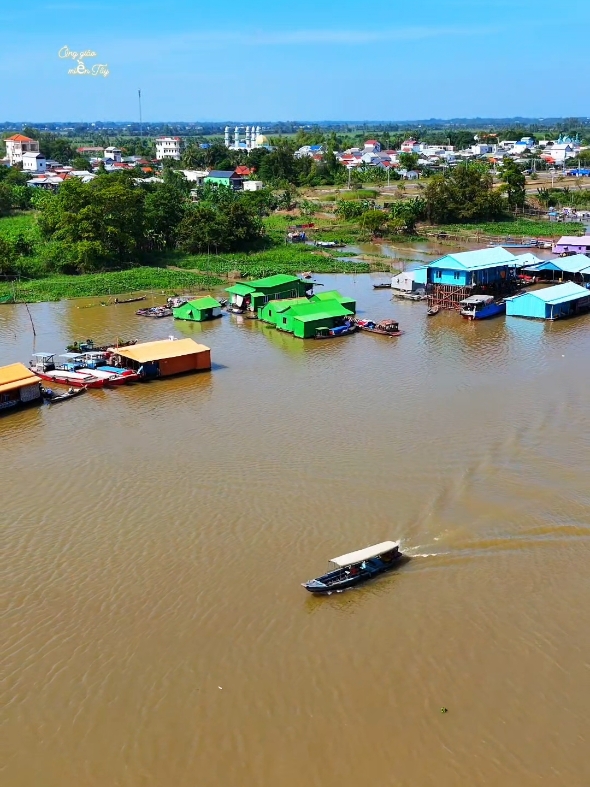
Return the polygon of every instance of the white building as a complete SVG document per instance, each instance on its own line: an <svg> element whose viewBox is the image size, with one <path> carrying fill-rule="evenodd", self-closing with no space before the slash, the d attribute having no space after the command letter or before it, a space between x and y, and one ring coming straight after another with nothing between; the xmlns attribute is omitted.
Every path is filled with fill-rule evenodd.
<svg viewBox="0 0 590 787"><path fill-rule="evenodd" d="M39 153L39 142L20 134L16 134L5 139L7 157L11 166L22 162L24 154L28 152Z"/></svg>
<svg viewBox="0 0 590 787"><path fill-rule="evenodd" d="M264 185L262 181L244 180L243 183L243 191L258 191L263 189Z"/></svg>
<svg viewBox="0 0 590 787"><path fill-rule="evenodd" d="M104 160L110 159L114 162L120 163L122 160L122 151L115 147L111 146L104 149Z"/></svg>
<svg viewBox="0 0 590 787"><path fill-rule="evenodd" d="M38 152L29 151L22 154L22 163L23 171L34 174L44 174L46 171L46 159L44 155Z"/></svg>
<svg viewBox="0 0 590 787"><path fill-rule="evenodd" d="M183 175L188 182L195 183L199 186L203 185L204 179L209 175L209 170L175 170L175 172Z"/></svg>
<svg viewBox="0 0 590 787"><path fill-rule="evenodd" d="M232 150L241 150L248 152L251 150L263 147L268 147L270 141L262 133L260 126L236 126L234 129L234 139L233 143L231 142L230 127L226 125L224 136L225 147ZM244 139L241 138L241 129L244 128Z"/></svg>
<svg viewBox="0 0 590 787"><path fill-rule="evenodd" d="M167 158L178 160L180 160L183 148L183 140L179 137L162 136L157 138L155 143L156 151L156 159L161 160Z"/></svg>

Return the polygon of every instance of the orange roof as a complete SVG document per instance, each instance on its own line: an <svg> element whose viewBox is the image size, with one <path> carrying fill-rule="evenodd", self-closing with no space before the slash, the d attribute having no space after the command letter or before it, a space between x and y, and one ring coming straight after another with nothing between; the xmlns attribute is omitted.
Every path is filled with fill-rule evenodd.
<svg viewBox="0 0 590 787"><path fill-rule="evenodd" d="M36 141L32 139L20 134L16 134L8 138L5 141L11 140L9 141L22 142L32 142Z"/></svg>

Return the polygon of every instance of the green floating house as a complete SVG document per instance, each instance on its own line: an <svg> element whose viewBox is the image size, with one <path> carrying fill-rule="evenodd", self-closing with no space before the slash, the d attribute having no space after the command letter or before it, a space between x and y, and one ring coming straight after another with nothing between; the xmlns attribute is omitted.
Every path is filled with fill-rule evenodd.
<svg viewBox="0 0 590 787"><path fill-rule="evenodd" d="M173 308L173 315L174 319L194 321L200 322L214 319L222 316L221 307L219 302L211 296L206 296L201 298L188 302L178 307Z"/></svg>
<svg viewBox="0 0 590 787"><path fill-rule="evenodd" d="M298 338L314 338L320 331L332 329L345 323L349 318L353 317L356 309L356 304L354 300L345 297L336 291L327 291L309 298L297 298L288 300L270 301L258 310L258 315L260 319L273 325L279 330L291 333Z"/></svg>
<svg viewBox="0 0 590 787"><path fill-rule="evenodd" d="M303 280L296 276L279 274L248 282L236 284L226 290L230 295L231 305L234 309L256 312L271 300L292 299L309 296L313 293L313 282Z"/></svg>

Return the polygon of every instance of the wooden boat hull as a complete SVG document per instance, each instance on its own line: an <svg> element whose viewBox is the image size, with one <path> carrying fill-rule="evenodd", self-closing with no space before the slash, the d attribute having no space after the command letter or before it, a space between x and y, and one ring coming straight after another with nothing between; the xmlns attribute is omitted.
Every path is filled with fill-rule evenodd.
<svg viewBox="0 0 590 787"><path fill-rule="evenodd" d="M366 326L359 326L359 330L365 332L380 335L387 336L391 338L400 336L405 332L401 331L387 331L379 329L373 329Z"/></svg>
<svg viewBox="0 0 590 787"><path fill-rule="evenodd" d="M391 284L389 283L382 283L378 284L373 284L373 289L391 289Z"/></svg>
<svg viewBox="0 0 590 787"><path fill-rule="evenodd" d="M82 394L86 392L86 385L85 387L80 388L60 394L55 394L51 392L52 395L48 395L49 393L48 389L43 389L43 398L50 404L54 404L73 398Z"/></svg>
<svg viewBox="0 0 590 787"><path fill-rule="evenodd" d="M91 379L84 378L80 379L71 376L71 373L63 372L59 370L42 372L35 370L35 374L42 379L49 381L55 384L64 385L76 388L103 388L105 384L105 380L95 378Z"/></svg>
<svg viewBox="0 0 590 787"><path fill-rule="evenodd" d="M359 570L357 575L346 574L345 569L338 569L322 576L301 584L307 591L316 595L327 595L337 592L341 592L347 589L364 583L384 573L391 571L407 559L400 551L391 561L385 562L380 560L374 561L367 561L368 568Z"/></svg>
<svg viewBox="0 0 590 787"><path fill-rule="evenodd" d="M435 306L429 309L428 308L427 315L429 317L435 316L439 313L440 309L439 306Z"/></svg>

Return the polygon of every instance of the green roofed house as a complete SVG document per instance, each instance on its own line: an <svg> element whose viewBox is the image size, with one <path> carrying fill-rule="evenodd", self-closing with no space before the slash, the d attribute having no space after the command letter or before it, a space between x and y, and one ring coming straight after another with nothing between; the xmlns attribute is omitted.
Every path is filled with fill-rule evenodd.
<svg viewBox="0 0 590 787"><path fill-rule="evenodd" d="M230 294L232 310L256 312L264 306L268 301L298 298L303 297L310 297L313 293L313 282L305 281L296 276L279 274L247 282L240 282L225 290Z"/></svg>
<svg viewBox="0 0 590 787"><path fill-rule="evenodd" d="M297 299L283 302L273 301L268 304L259 311L259 316L274 325L278 330L291 333L298 338L314 338L319 331L332 329L343 325L349 318L353 316L354 312L346 308L335 298L322 301L307 300Z"/></svg>
<svg viewBox="0 0 590 787"><path fill-rule="evenodd" d="M314 302L324 302L334 300L338 301L343 307L355 313L356 313L356 301L348 296L342 296L336 289L331 291L326 291L315 294L311 299Z"/></svg>
<svg viewBox="0 0 590 787"><path fill-rule="evenodd" d="M173 315L174 319L187 320L200 322L214 319L222 316L221 307L219 302L211 296L206 296L201 298L188 302L178 307L173 308Z"/></svg>
<svg viewBox="0 0 590 787"><path fill-rule="evenodd" d="M212 170L204 179L204 183L223 186L231 188L234 190L241 190L243 187L243 177L237 174L235 170L230 171Z"/></svg>

